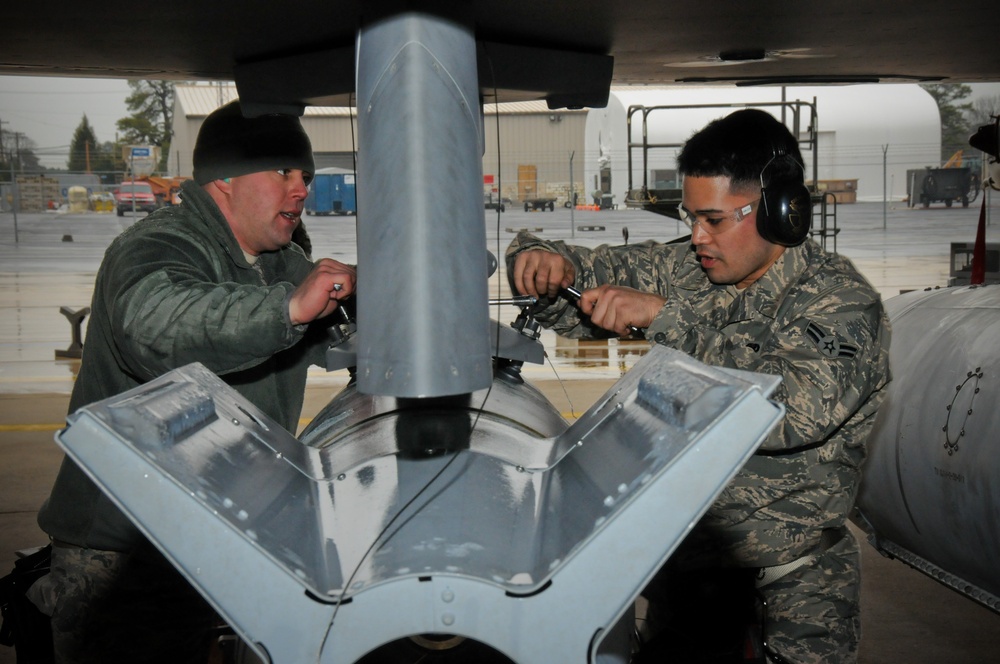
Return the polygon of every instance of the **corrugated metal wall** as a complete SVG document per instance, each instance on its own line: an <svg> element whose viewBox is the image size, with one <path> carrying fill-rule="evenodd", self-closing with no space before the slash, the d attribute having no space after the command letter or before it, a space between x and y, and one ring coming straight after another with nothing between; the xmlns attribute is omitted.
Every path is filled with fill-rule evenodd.
<svg viewBox="0 0 1000 664"><path fill-rule="evenodd" d="M573 168L576 192L582 197L586 196L584 185L584 144L586 111L547 111L544 102L522 102L487 107L484 119L485 149L483 164L483 175L493 175L497 197L502 189L504 198L520 201L517 175L519 166L533 166L536 174L535 190L538 197L556 197L558 206L568 199L570 172L570 154L575 153ZM174 133L169 161L169 175L191 175L192 153L198 130L208 113L236 96L234 86L200 85L178 85L175 98ZM357 145L357 127L353 109L309 107L301 120L312 143L318 168L328 166L351 167L351 156ZM490 193L487 185L483 193Z"/></svg>
<svg viewBox="0 0 1000 664"><path fill-rule="evenodd" d="M491 113L485 116L484 129L486 147L483 162L484 174L494 175L495 187L502 192L504 198L521 201L525 191L525 184L518 182L519 167L533 166L536 174L535 195L542 198L555 197L560 206L568 197L570 178L570 154L575 153L573 167L574 191L584 197L583 160L586 112L505 113L501 110L500 114Z"/></svg>

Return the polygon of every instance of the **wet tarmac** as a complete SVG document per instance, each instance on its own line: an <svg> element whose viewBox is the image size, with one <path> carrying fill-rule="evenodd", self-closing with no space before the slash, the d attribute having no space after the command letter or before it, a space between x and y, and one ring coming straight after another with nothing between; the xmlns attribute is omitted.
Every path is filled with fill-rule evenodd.
<svg viewBox="0 0 1000 664"><path fill-rule="evenodd" d="M13 214L0 214L0 575L13 565L13 551L45 543L45 537L34 523L37 510L49 491L61 457L52 435L62 424L79 361L57 357L57 352L73 349L72 327L62 308L71 313L89 305L94 280L103 252L112 239L133 222L133 217L98 213L64 214L17 214L16 240ZM1000 650L1000 617L897 562L884 559L864 545L863 628L862 661L868 664L943 662L958 664L997 661ZM909 208L902 204L862 203L837 207L836 234L823 238L827 247L850 258L886 299L902 291L948 285L951 242L974 241L980 208L978 199L968 208ZM526 229L545 237L591 246L622 243L627 228L629 244L649 239L668 240L685 232L679 222L641 211L621 210L596 212L559 209L552 212L486 211L487 247L500 257L516 231ZM526 366L524 372L569 419L586 409L641 356L647 344L641 341L579 342L559 339L548 331L543 336L548 358L545 366ZM355 262L355 216L305 217L316 256L328 256L346 262ZM343 372L329 374L316 367L310 372L303 423L307 422L348 380ZM1000 196L992 196L987 242L1000 233ZM503 297L509 294L502 268L491 280L490 297ZM490 314L502 322L511 322L518 311L507 306ZM13 664L14 651L0 646L0 664Z"/></svg>

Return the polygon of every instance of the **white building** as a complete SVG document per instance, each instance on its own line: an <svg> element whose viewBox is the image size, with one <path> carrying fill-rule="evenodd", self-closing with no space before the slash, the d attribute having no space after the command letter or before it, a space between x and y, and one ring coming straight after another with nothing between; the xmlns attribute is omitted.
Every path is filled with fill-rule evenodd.
<svg viewBox="0 0 1000 664"><path fill-rule="evenodd" d="M940 166L941 133L939 111L932 97L916 84L882 84L878 85L696 88L614 88L607 108L589 110L586 123L584 170L586 193L601 189L614 195L614 203L622 204L629 186L627 118L629 106L695 106L711 104L734 104L732 108L688 108L649 112L646 143L678 146L649 149L645 175L649 188L677 187L675 157L684 141L710 121L730 113L745 104L766 104L799 100L816 106L818 133L816 155L804 150L807 179L812 179L813 162L818 156L818 181L857 180L856 199L869 201L900 200L906 197L906 170ZM632 188L643 185L642 149L632 148ZM642 112L633 115L632 144L642 145ZM799 138L804 140L810 119L807 113L800 121ZM781 107L762 107L780 118ZM785 123L793 129L793 119L786 114Z"/></svg>
<svg viewBox="0 0 1000 664"><path fill-rule="evenodd" d="M167 166L169 176L190 176L193 170L193 150L198 132L206 117L217 108L237 98L235 85L227 83L176 84L173 114L173 134ZM302 124L312 143L317 168L334 167L353 168L357 129L354 109L335 107L310 107L305 108Z"/></svg>
<svg viewBox="0 0 1000 664"><path fill-rule="evenodd" d="M520 200L537 197L555 197L561 203L567 199L570 186L571 155L576 155L575 190L579 195L583 186L582 156L586 110L549 110L543 100L484 106L484 195L493 195L493 200L505 199ZM238 96L232 83L201 83L176 85L173 121L174 132L168 162L168 175L190 176L192 172L192 154L198 131L209 113ZM302 117L302 124L311 141L317 168L336 167L353 169L357 143L356 109L344 107L318 107L308 106Z"/></svg>

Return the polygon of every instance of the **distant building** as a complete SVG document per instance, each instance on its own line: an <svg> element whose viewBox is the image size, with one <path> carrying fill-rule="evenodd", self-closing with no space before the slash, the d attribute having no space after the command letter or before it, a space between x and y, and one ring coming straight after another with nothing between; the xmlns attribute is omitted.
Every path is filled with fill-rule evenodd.
<svg viewBox="0 0 1000 664"><path fill-rule="evenodd" d="M883 84L879 85L760 87L613 87L607 109L549 111L544 101L485 105L483 175L489 183L484 185L484 195L516 201L539 197L555 197L559 206L569 198L571 168L574 192L585 202L596 189L613 195L615 205L623 202L629 184L626 116L629 105L648 106L726 104L737 105L798 100L816 104L818 123L817 154L805 153L807 177L812 179L812 160L817 157L819 181L856 181L856 200L902 200L906 195L906 170L940 165L940 118L934 99L917 85ZM208 113L237 97L234 84L180 84L176 87L173 135L168 162L168 175L190 175L192 152L198 130ZM357 138L356 110L344 107L307 107L301 120L313 144L317 168L334 167L353 169ZM711 120L731 112L737 107L655 112L649 115L647 142L679 145ZM650 150L646 176L648 183L676 181L675 149ZM633 150L632 179L634 187L643 182L641 151ZM641 121L633 125L633 143L641 143Z"/></svg>
<svg viewBox="0 0 1000 664"><path fill-rule="evenodd" d="M102 185L99 175L94 174L47 172L43 175L18 176L19 188L17 193L20 211L31 212L55 208L67 203L70 187L79 186L83 187L88 195L108 190L112 187ZM11 210L15 196L13 186L9 182L0 185L0 212L6 212Z"/></svg>
<svg viewBox="0 0 1000 664"><path fill-rule="evenodd" d="M901 84L875 85L759 87L701 87L613 88L607 108L590 110L587 116L585 146L586 158L585 175L588 191L602 189L613 194L618 202L623 200L629 185L627 118L629 106L677 106L694 107L711 104L733 104L732 108L686 108L649 112L646 130L646 143L678 146L648 150L645 178L651 189L655 183L677 185L675 156L686 139L713 119L729 114L743 105L798 100L816 105L818 138L816 153L804 152L807 179L812 179L813 160L818 158L818 181L856 181L856 199L869 201L900 200L906 196L906 170L940 165L941 136L939 110L932 97L917 85ZM632 148L632 187L643 184L642 149ZM642 146L642 113L633 114L631 143ZM810 120L807 114L798 126L800 139L804 137ZM762 108L780 118L780 107ZM793 129L793 118L786 116L786 124Z"/></svg>
<svg viewBox="0 0 1000 664"><path fill-rule="evenodd" d="M583 186L583 141L587 112L579 110L549 110L543 101L488 105L484 107L484 156L483 160L484 194L515 200L539 196L553 196L561 203L567 199L570 186L570 157L576 155L575 190L579 195ZM204 83L176 85L173 127L174 131L168 162L168 175L191 176L193 149L198 131L206 116L218 107L238 97L234 85ZM317 169L331 167L353 169L357 140L356 110L350 107L310 107L305 108L302 123L312 142Z"/></svg>
<svg viewBox="0 0 1000 664"><path fill-rule="evenodd" d="M57 180L59 184L60 194L64 203L68 195L69 188L73 186L81 186L85 188L88 194L91 194L107 190L113 189L115 185L106 185L102 184L100 176L95 174L65 173L46 173L45 176Z"/></svg>

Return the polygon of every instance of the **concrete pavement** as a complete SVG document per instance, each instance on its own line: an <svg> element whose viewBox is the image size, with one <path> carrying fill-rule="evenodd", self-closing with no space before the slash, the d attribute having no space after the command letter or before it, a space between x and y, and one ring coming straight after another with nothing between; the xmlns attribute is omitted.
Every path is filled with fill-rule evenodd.
<svg viewBox="0 0 1000 664"><path fill-rule="evenodd" d="M46 541L34 522L36 511L48 493L61 457L52 436L62 424L79 361L55 358L55 352L71 345L70 326L59 307L80 308L89 304L93 282L105 246L133 220L106 214L19 214L16 244L12 214L0 214L0 560L0 574L13 564L13 551ZM899 562L883 559L865 544L863 602L865 627L861 660L867 664L945 662L958 664L996 661L1000 646L1000 617L945 588ZM979 213L978 200L969 208L907 208L903 205L859 204L838 207L837 251L851 258L885 298L904 290L946 285L950 242L972 242ZM568 418L586 409L643 353L644 343L581 343L561 341L545 333L549 365L525 368L525 376L537 385ZM668 240L685 230L672 220L638 211L573 212L559 208L556 212L486 212L487 239L490 250L501 255L517 228L540 229L541 236L593 246L605 242L620 243L627 227L630 244L651 238ZM306 223L314 243L314 255L354 262L355 217L306 217ZM310 374L304 418L309 419L346 381L346 376L316 370ZM491 280L491 297L508 293L501 276ZM0 664L14 663L13 651L0 646ZM993 222L1000 221L1000 201L994 196L990 210ZM499 316L505 323L517 312L510 308ZM997 234L991 226L987 239ZM826 243L833 250L833 236Z"/></svg>

